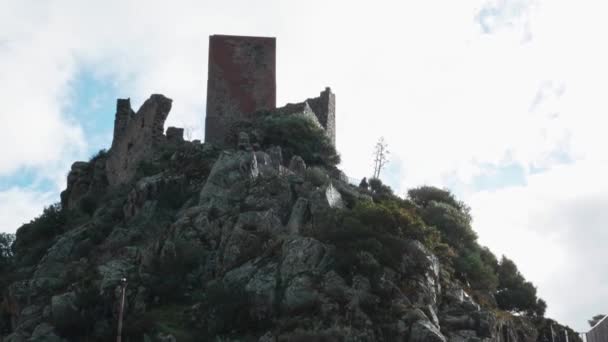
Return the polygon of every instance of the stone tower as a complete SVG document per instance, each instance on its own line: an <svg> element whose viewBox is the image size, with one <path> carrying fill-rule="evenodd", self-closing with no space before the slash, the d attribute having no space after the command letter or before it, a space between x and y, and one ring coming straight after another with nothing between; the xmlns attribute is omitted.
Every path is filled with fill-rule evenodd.
<svg viewBox="0 0 608 342"><path fill-rule="evenodd" d="M255 112L261 110L271 110L276 108L276 38L264 37L234 36L224 35L212 35L209 39L209 48L207 98L205 130L205 141L221 146L225 146L231 125L236 121L246 118Z"/></svg>

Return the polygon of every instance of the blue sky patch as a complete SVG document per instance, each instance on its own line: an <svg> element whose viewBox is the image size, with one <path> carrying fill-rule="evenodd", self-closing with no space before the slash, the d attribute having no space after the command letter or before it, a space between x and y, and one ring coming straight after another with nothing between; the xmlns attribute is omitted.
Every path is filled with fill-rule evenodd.
<svg viewBox="0 0 608 342"><path fill-rule="evenodd" d="M508 187L526 185L526 171L520 164L512 163L504 166L498 167L492 165L488 165L484 167L487 171L475 177L472 183L472 188L475 192L479 191L492 190Z"/></svg>

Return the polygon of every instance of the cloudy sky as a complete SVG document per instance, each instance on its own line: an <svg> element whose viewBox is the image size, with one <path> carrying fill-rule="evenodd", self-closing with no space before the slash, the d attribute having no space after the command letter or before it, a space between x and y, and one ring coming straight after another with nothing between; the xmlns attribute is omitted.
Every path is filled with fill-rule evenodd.
<svg viewBox="0 0 608 342"><path fill-rule="evenodd" d="M608 311L608 252L604 247L608 237L608 159L606 134L608 53L604 46L608 27L604 1L524 0L366 1L172 1L52 1L0 0L0 118L3 128L0 137L0 230L11 232L40 213L44 206L58 201L69 167L74 160L84 160L110 144L116 99L129 97L136 108L152 93L163 93L175 101L167 124L189 128L194 138L202 138L205 102L208 35L217 34L277 36L278 104L301 101L330 86L337 95L337 146L343 157L342 168L352 177L360 178L372 172L371 154L375 140L384 135L391 151L391 162L382 177L401 194L416 185L427 184L450 188L473 208L474 226L484 245L515 260L526 277L534 282L549 305L547 314L579 330L586 330L586 320L595 314Z"/></svg>

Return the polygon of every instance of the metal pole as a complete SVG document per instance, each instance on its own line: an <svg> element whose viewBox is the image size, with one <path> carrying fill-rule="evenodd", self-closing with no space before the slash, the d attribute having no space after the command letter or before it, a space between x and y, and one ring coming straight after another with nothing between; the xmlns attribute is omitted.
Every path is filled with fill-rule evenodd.
<svg viewBox="0 0 608 342"><path fill-rule="evenodd" d="M554 342L555 342L554 330L553 329L553 324L550 325L551 335L551 341Z"/></svg>
<svg viewBox="0 0 608 342"><path fill-rule="evenodd" d="M117 334L117 342L121 342L122 340L122 334L123 316L125 297L126 288L127 284L127 279L122 277L121 281L122 291L121 297L121 301L119 313L118 329Z"/></svg>
<svg viewBox="0 0 608 342"><path fill-rule="evenodd" d="M565 342L569 342L568 335L568 331L566 330L564 330L565 338Z"/></svg>

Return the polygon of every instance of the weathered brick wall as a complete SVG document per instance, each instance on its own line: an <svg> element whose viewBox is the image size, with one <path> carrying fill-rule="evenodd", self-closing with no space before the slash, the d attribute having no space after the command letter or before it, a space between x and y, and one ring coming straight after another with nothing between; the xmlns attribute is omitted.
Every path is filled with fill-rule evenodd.
<svg viewBox="0 0 608 342"><path fill-rule="evenodd" d="M117 111L115 119L114 136L106 164L106 173L109 185L113 186L129 182L135 174L139 163L150 156L160 144L164 143L166 139L164 135L164 124L172 105L172 100L162 95L155 94L145 101L136 114L131 108L129 99L118 99L117 104Z"/></svg>
<svg viewBox="0 0 608 342"><path fill-rule="evenodd" d="M221 146L225 146L227 135L232 123L245 118L257 111L274 109L276 105L276 38L217 35L211 35L209 41L208 74L205 141Z"/></svg>

